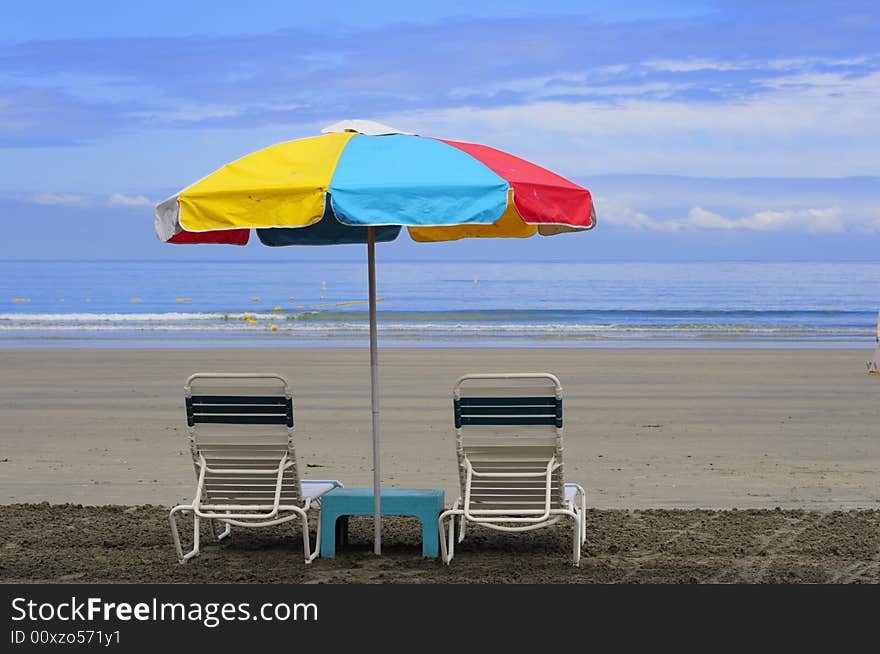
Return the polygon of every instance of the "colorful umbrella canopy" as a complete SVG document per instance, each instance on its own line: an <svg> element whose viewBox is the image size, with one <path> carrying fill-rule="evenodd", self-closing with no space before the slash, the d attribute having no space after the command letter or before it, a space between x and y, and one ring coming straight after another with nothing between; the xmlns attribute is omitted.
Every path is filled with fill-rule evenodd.
<svg viewBox="0 0 880 654"><path fill-rule="evenodd" d="M414 241L431 242L480 237L526 237L589 230L595 225L595 212L589 191L537 165L488 146L413 135L370 121L342 121L321 130L324 135L281 143L259 150L228 164L156 206L155 229L160 240L172 243L217 243L245 245L254 227L261 242L269 246L366 243L368 248L374 459L375 553L381 552L378 395L375 299L375 243L395 240L405 225Z"/></svg>

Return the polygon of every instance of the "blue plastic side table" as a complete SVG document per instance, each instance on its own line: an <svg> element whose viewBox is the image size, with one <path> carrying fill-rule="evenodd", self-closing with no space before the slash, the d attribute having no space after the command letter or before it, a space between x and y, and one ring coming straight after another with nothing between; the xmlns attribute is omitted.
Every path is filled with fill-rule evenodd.
<svg viewBox="0 0 880 654"><path fill-rule="evenodd" d="M422 557L439 557L439 537L438 518L445 508L445 495L442 489L381 489L381 514L413 516L419 518L422 524ZM336 488L321 496L321 557L334 559L336 546L337 519L353 515L374 515L374 496L372 488ZM347 538L347 519L340 537Z"/></svg>

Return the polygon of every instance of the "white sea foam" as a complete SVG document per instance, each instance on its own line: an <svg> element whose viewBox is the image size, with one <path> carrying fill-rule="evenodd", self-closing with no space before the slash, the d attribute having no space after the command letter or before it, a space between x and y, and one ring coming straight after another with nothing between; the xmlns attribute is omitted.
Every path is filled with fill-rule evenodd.
<svg viewBox="0 0 880 654"><path fill-rule="evenodd" d="M369 329L367 322L309 321L290 320L276 314L250 314L259 324L250 324L232 314L189 313L166 313L162 314L0 314L0 332L63 333L88 332L226 332L259 333L269 330L273 324L280 333L310 335L365 334ZM408 335L431 334L489 334L563 338L575 336L622 337L629 335L652 335L708 336L721 335L773 338L847 336L869 336L872 330L858 327L824 327L800 325L710 324L697 323L677 324L618 324L522 322L518 323L472 322L379 322L379 333Z"/></svg>
<svg viewBox="0 0 880 654"><path fill-rule="evenodd" d="M66 323L73 322L82 323L91 322L95 323L116 322L167 322L244 320L245 312L194 312L190 313L178 312L163 312L161 313L10 313L0 314L0 321L39 323ZM271 312L262 312L258 313L248 312L248 315L258 320L263 320L273 318L277 319L279 314Z"/></svg>

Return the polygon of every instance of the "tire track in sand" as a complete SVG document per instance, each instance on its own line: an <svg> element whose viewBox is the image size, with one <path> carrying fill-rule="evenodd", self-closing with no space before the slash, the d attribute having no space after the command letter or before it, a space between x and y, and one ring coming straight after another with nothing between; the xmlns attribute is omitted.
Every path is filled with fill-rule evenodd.
<svg viewBox="0 0 880 654"><path fill-rule="evenodd" d="M708 583L724 583L723 574L732 569L735 575L728 583L743 583L752 584L761 583L769 569L782 553L782 550L790 545L808 529L819 525L826 518L824 514L808 513L799 518L784 518L785 522L771 534L761 540L757 552L735 562L731 567L721 572L711 579Z"/></svg>
<svg viewBox="0 0 880 654"><path fill-rule="evenodd" d="M617 583L627 583L643 570L645 564L662 559L669 555L664 549L669 545L674 543L686 535L693 535L699 533L699 528L717 519L720 513L716 512L703 516L680 529L671 530L673 535L660 543L657 546L652 552L636 557L626 559L626 561L634 565Z"/></svg>
<svg viewBox="0 0 880 654"><path fill-rule="evenodd" d="M880 549L879 547L870 559L855 562L839 571L831 577L830 583L852 583L864 581L871 583L878 583L880 575ZM874 574L869 575L873 570Z"/></svg>

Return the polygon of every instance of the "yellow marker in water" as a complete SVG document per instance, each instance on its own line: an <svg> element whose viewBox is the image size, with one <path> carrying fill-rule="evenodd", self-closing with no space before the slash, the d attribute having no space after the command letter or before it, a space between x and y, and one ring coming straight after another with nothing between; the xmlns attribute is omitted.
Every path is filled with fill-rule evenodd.
<svg viewBox="0 0 880 654"><path fill-rule="evenodd" d="M279 312L281 311L281 307L279 306L275 306L273 310L275 312Z"/></svg>
<svg viewBox="0 0 880 654"><path fill-rule="evenodd" d="M176 298L176 302L181 303L188 303L192 302L192 299L190 298Z"/></svg>
<svg viewBox="0 0 880 654"><path fill-rule="evenodd" d="M142 299L136 297L131 299L131 302L135 303L139 303L142 302Z"/></svg>
<svg viewBox="0 0 880 654"><path fill-rule="evenodd" d="M294 301L295 299L295 297L294 296L290 296L289 299L290 301Z"/></svg>
<svg viewBox="0 0 880 654"><path fill-rule="evenodd" d="M250 316L249 313L245 312L243 317L245 321L249 320Z"/></svg>
<svg viewBox="0 0 880 654"><path fill-rule="evenodd" d="M271 325L271 329L273 332L277 332L278 331L278 327L275 325Z"/></svg>
<svg viewBox="0 0 880 654"><path fill-rule="evenodd" d="M30 302L30 298L13 298L12 301L14 303L26 303Z"/></svg>
<svg viewBox="0 0 880 654"><path fill-rule="evenodd" d="M304 308L304 306L303 305L299 305L295 308L298 310L303 310Z"/></svg>
<svg viewBox="0 0 880 654"><path fill-rule="evenodd" d="M250 300L253 302L259 302L260 300L260 298L258 297L254 297Z"/></svg>

